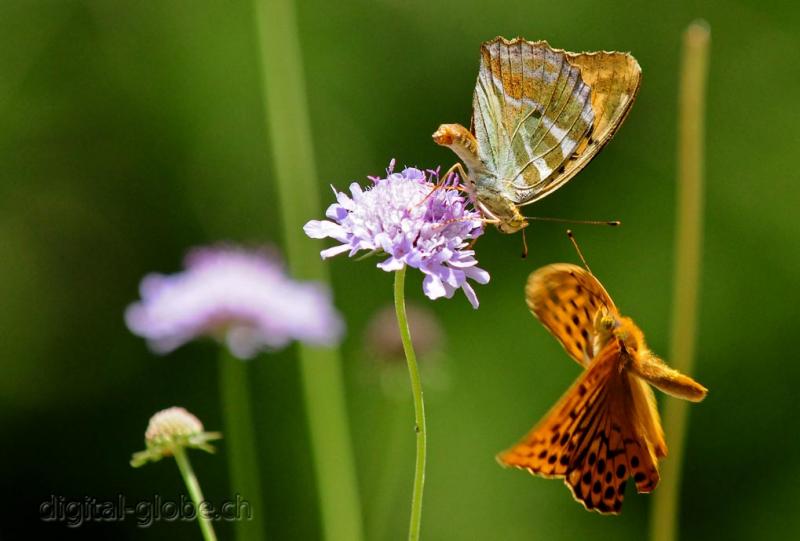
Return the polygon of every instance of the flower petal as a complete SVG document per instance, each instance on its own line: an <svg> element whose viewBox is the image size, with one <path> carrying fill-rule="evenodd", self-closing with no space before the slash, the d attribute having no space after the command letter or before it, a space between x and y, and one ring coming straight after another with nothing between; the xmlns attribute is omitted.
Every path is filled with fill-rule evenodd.
<svg viewBox="0 0 800 541"><path fill-rule="evenodd" d="M477 267L471 267L463 270L466 276L480 284L487 284L490 280L490 276L488 272L484 270Z"/></svg>
<svg viewBox="0 0 800 541"><path fill-rule="evenodd" d="M307 236L311 238L320 239L328 237L339 236L344 234L343 228L339 225L326 220L311 220L304 225L303 229Z"/></svg>
<svg viewBox="0 0 800 541"><path fill-rule="evenodd" d="M322 260L327 259L335 256L350 250L350 246L347 244L343 244L326 249L321 251L320 253Z"/></svg>
<svg viewBox="0 0 800 541"><path fill-rule="evenodd" d="M465 281L463 285L461 286L464 293L470 303L476 310L479 306L479 302L477 296L474 291L472 287L469 283Z"/></svg>
<svg viewBox="0 0 800 541"><path fill-rule="evenodd" d="M383 270L388 272L397 271L404 267L404 262L401 260L393 257L389 257L389 258L377 264L377 267Z"/></svg>
<svg viewBox="0 0 800 541"><path fill-rule="evenodd" d="M439 277L434 275L429 274L425 276L422 286L423 291L427 297L433 300L446 296L446 291L444 285Z"/></svg>

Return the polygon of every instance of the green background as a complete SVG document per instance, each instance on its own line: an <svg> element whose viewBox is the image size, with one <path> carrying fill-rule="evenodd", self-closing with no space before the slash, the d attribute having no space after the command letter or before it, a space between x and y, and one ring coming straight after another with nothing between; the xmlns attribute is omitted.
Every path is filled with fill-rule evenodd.
<svg viewBox="0 0 800 541"><path fill-rule="evenodd" d="M199 538L196 524L162 522L143 530L133 522L91 523L75 529L39 520L39 505L53 495L82 500L174 498L182 489L177 470L168 461L134 471L126 462L141 447L146 421L156 410L176 404L190 408L211 430L221 428L214 345L194 344L159 359L125 329L122 314L147 271L176 272L186 248L221 240L282 245L264 114L252 4L247 2L177 1L144 2L4 0L0 5L0 425L2 436L0 538L33 537L148 539ZM671 309L674 224L677 87L681 32L694 17L705 17L713 30L708 98L706 226L696 378L711 390L705 403L691 406L680 519L682 539L789 539L800 532L796 503L800 478L797 389L800 372L796 350L799 252L797 155L800 142L800 9L795 2L489 2L367 1L336 3L316 0L300 2L297 12L320 187L338 186L382 172L392 157L400 164L449 167L455 156L429 139L439 122L468 122L480 42L498 35L543 39L568 50L630 49L643 67L643 86L630 116L612 142L576 179L531 210L541 216L621 219L621 229L576 227L584 254L623 312L637 319L653 350L666 357ZM482 307L474 312L462 295L432 303L422 297L419 273L409 273L409 297L433 309L447 331L446 357L428 391L429 462L423 522L425 539L642 539L652 498L629 493L620 518L584 512L562 484L499 468L492 457L527 431L578 375L579 368L531 316L523 303L522 288L528 273L546 263L577 260L561 226L535 223L529 230L530 257L520 260L520 238L489 230L477 246L479 263L493 275L491 284L477 287ZM363 351L362 335L373 313L391 301L391 275L343 257L330 262L337 302L349 325L342 352L367 539L404 539L414 462L411 401L385 396ZM255 360L250 368L257 409L268 532L271 539L316 539L320 528L297 366L292 349ZM227 498L224 440L217 456L194 453L195 467L212 502ZM220 538L231 538L230 525L219 524Z"/></svg>

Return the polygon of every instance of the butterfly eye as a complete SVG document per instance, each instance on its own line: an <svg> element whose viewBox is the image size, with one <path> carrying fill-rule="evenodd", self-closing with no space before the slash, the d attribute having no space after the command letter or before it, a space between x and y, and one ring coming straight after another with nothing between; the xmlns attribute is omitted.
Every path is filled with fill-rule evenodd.
<svg viewBox="0 0 800 541"><path fill-rule="evenodd" d="M607 331L612 329L615 325L615 321L613 317L609 314L605 314L599 319L599 324L602 329Z"/></svg>

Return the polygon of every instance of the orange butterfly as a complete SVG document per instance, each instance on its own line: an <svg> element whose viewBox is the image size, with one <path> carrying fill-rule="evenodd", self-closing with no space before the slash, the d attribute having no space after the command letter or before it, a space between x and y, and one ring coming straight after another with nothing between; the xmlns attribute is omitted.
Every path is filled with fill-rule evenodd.
<svg viewBox="0 0 800 541"><path fill-rule="evenodd" d="M563 478L577 500L588 510L616 514L621 510L627 479L632 476L639 493L650 493L659 483L658 459L667 455L667 450L654 395L648 383L673 396L697 402L705 398L707 389L689 377L669 367L648 349L642 332L630 318L621 316L607 292L591 272L575 265L561 263L546 266L531 274L526 285L526 300L531 311L560 342L569 354L586 369L548 414L531 431L522 441L497 457L501 465L517 467L548 478Z"/></svg>

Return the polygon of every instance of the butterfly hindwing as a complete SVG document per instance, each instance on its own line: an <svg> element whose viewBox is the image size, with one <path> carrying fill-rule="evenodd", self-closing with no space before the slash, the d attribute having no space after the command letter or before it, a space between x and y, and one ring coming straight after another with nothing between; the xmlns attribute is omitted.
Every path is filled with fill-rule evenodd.
<svg viewBox="0 0 800 541"><path fill-rule="evenodd" d="M602 51L589 53L567 53L571 64L580 68L583 80L592 88L592 106L595 117L591 138L601 146L611 138L627 116L637 96L641 82L641 69L635 58L628 53Z"/></svg>
<svg viewBox="0 0 800 541"><path fill-rule="evenodd" d="M641 68L633 56L627 53L613 52L595 52L591 53L567 53L569 62L580 69L582 79L591 89L591 104L593 112L594 122L591 130L581 142L569 160L565 161L559 174L548 183L543 191L538 192L534 198L521 204L529 204L547 195L564 184L582 169L603 147L613 136L627 116L634 102L641 83Z"/></svg>
<svg viewBox="0 0 800 541"><path fill-rule="evenodd" d="M478 144L479 157L498 184L495 188L513 202L519 204L531 201L546 191L563 163L575 153L591 128L594 117L591 99L591 88L581 79L580 69L571 64L565 51L553 49L545 41L531 42L518 38L510 41L499 37L481 45L481 63L473 101L473 127Z"/></svg>
<svg viewBox="0 0 800 541"><path fill-rule="evenodd" d="M636 376L629 374L632 405L630 419L636 430L646 438L651 462L657 464L658 459L667 456L667 447L653 390L647 382ZM651 472L644 470L634 472L639 490L644 492L647 484L643 481L648 479L653 480ZM658 482L657 476L654 483ZM645 476L637 475L639 473Z"/></svg>
<svg viewBox="0 0 800 541"><path fill-rule="evenodd" d="M602 308L612 313L616 313L616 307L608 294L598 280L586 270L575 265L560 263L546 266L531 274L526 285L526 300L530 310L561 343L565 349L576 361L585 366L595 356L594 345L595 332L594 319L598 310Z"/></svg>

